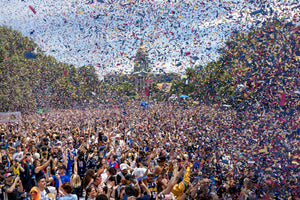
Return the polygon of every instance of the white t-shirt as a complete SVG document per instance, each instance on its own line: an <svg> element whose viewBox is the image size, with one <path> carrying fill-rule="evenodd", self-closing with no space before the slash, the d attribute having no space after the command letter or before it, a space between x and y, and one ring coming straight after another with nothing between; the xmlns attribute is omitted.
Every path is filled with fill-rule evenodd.
<svg viewBox="0 0 300 200"><path fill-rule="evenodd" d="M103 188L105 186L104 182L105 184L107 177L108 179L108 176L106 172L108 170L105 169L101 175L101 178L103 182L103 186L102 184Z"/></svg>
<svg viewBox="0 0 300 200"><path fill-rule="evenodd" d="M48 200L48 196L46 190L42 191L40 193L41 200Z"/></svg>
<svg viewBox="0 0 300 200"><path fill-rule="evenodd" d="M17 153L19 152L14 153L13 156L13 160L17 159L16 158L20 160L23 156L23 152L21 151L22 152Z"/></svg>
<svg viewBox="0 0 300 200"><path fill-rule="evenodd" d="M148 170L145 168L135 168L132 174L137 178L143 177L145 174L145 172Z"/></svg>
<svg viewBox="0 0 300 200"><path fill-rule="evenodd" d="M40 194L41 200L50 200L48 199L53 200L55 200L55 191L56 191L55 187L49 186L47 187L50 193L48 194L47 195L46 189L42 191L40 191Z"/></svg>

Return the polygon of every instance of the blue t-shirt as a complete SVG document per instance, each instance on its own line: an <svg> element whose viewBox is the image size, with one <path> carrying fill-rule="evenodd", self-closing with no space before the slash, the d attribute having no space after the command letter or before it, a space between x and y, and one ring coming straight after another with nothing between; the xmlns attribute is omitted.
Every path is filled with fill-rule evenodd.
<svg viewBox="0 0 300 200"><path fill-rule="evenodd" d="M69 194L71 195L67 195L63 197L61 197L57 200L77 200L77 196L74 194Z"/></svg>
<svg viewBox="0 0 300 200"><path fill-rule="evenodd" d="M136 199L139 200L150 200L151 199L150 195L147 194L147 195L142 196Z"/></svg>
<svg viewBox="0 0 300 200"><path fill-rule="evenodd" d="M60 176L60 177L62 184L66 182L70 182L70 177L66 175L62 176ZM59 187L59 180L56 179L55 175L52 176L52 177L55 182L55 187Z"/></svg>

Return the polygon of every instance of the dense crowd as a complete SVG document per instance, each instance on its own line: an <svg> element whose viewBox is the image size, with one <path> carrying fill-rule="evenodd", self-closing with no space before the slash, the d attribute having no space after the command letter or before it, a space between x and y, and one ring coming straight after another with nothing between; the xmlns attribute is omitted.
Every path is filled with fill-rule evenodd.
<svg viewBox="0 0 300 200"><path fill-rule="evenodd" d="M70 200L83 199L93 200L108 199L177 199L300 199L299 174L299 111L295 110L292 114L293 121L282 122L277 120L276 114L271 111L260 114L253 112L228 110L200 105L181 105L176 102L154 103L142 107L136 102L127 102L121 106L107 105L97 110L58 110L35 114L24 114L20 123L0 123L1 137L0 173L1 187L0 199L6 200L21 199L45 200L52 199Z"/></svg>

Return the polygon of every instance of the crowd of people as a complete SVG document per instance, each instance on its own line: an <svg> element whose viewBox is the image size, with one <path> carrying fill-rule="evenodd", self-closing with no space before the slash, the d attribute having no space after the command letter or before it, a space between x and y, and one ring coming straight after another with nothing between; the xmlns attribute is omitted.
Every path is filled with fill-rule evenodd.
<svg viewBox="0 0 300 200"><path fill-rule="evenodd" d="M236 111L198 105L182 106L176 102L154 103L144 107L134 102L126 102L122 106L108 105L104 106L100 109L86 110L58 110L35 114L24 114L21 121L17 123L1 123L1 145L0 166L1 194L0 199L6 200L23 199L46 200L51 199L87 199L91 200L110 199L234 199L299 199L299 125L293 123L293 130L289 130L282 122L277 122L273 112L265 113L258 117L256 113L242 113L245 117L241 118ZM295 110L296 122L299 122L299 111Z"/></svg>

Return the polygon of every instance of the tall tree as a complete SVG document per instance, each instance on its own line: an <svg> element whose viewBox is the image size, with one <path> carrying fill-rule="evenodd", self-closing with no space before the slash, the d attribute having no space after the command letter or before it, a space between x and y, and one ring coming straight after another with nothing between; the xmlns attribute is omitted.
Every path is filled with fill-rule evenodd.
<svg viewBox="0 0 300 200"><path fill-rule="evenodd" d="M1 102L0 107L0 111L13 111L17 110L24 111L33 111L40 108L57 107L65 108L70 107L75 103L88 102L97 99L100 89L100 82L93 66L88 66L78 69L71 65L55 61L53 57L44 55L37 45L19 32L5 26L0 26L0 79L0 96Z"/></svg>

